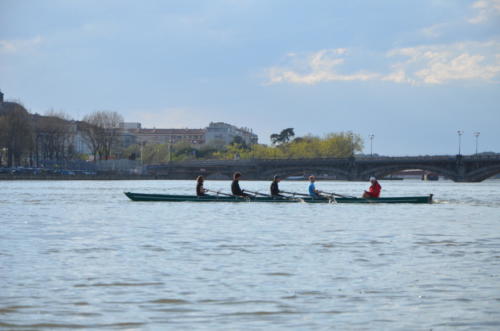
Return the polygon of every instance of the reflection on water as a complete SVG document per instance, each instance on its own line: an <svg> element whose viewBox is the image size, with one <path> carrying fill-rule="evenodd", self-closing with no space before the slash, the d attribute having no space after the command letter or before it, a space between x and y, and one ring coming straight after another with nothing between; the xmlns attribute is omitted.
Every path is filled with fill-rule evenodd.
<svg viewBox="0 0 500 331"><path fill-rule="evenodd" d="M191 193L194 187L191 181L66 181L49 182L21 181L3 182L0 203L0 329L96 328L101 329L270 329L402 329L459 329L498 330L500 322L500 180L473 184L460 184L449 182L391 181L383 183L385 196L434 194L438 203L431 205L339 205L223 203L211 204L130 202L122 191ZM318 182L319 189L358 196L366 187L366 183L336 182ZM283 182L280 186L288 191L305 191L307 182ZM241 182L243 188L265 192L270 184L266 182ZM207 182L206 187L228 190L229 182Z"/></svg>

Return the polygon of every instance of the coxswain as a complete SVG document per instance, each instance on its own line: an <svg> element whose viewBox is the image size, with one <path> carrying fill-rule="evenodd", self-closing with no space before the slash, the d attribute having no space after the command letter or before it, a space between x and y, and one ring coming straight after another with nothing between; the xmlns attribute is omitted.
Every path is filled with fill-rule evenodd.
<svg viewBox="0 0 500 331"><path fill-rule="evenodd" d="M235 172L233 176L233 180L231 185L231 189L232 195L237 196L246 197L250 197L250 195L243 192L240 187L239 184L239 180L241 176L242 175L238 172Z"/></svg>
<svg viewBox="0 0 500 331"><path fill-rule="evenodd" d="M315 176L312 175L308 177L310 182L308 190L309 191L309 195L314 198L321 198L320 192L315 188Z"/></svg>
<svg viewBox="0 0 500 331"><path fill-rule="evenodd" d="M280 194L280 190L279 189L278 184L281 180L281 178L277 175L273 177L273 180L271 184L270 189L271 196L276 197L282 197L284 196Z"/></svg>
<svg viewBox="0 0 500 331"><path fill-rule="evenodd" d="M199 196L203 196L207 195L204 193L208 191L203 187L204 180L203 176L198 176L196 179L197 183L196 190L196 195Z"/></svg>
<svg viewBox="0 0 500 331"><path fill-rule="evenodd" d="M371 186L370 187L368 191L364 191L363 198L379 198L380 194L382 188L375 177L370 177Z"/></svg>

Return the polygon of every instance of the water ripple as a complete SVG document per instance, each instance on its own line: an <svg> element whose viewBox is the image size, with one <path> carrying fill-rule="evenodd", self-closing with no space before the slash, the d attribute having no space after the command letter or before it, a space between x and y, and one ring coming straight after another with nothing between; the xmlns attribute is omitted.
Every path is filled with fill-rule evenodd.
<svg viewBox="0 0 500 331"><path fill-rule="evenodd" d="M500 325L500 217L500 181L468 185L447 182L429 183L398 181L384 182L384 191L393 195L416 195L432 192L443 202L432 205L324 205L135 203L127 200L122 191L163 192L192 192L192 181L46 182L4 182L0 207L0 329L44 330L59 329L216 329L239 330L245 329L322 330L334 327L340 330L399 330L464 329L497 330ZM366 183L322 181L322 189L352 194L362 192ZM290 190L303 190L304 182L282 182ZM211 181L206 184L215 189L228 187L229 182ZM247 189L259 189L268 183L244 182Z"/></svg>

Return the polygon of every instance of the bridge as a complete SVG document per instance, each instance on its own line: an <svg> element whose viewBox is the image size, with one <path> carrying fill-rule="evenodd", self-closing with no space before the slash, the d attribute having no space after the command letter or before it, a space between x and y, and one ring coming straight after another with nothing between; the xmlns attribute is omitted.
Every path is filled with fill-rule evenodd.
<svg viewBox="0 0 500 331"><path fill-rule="evenodd" d="M381 178L400 171L411 169L420 169L446 177L456 182L479 182L500 173L500 155L477 155L472 156L454 155L450 156L384 157L321 158L307 159L263 159L187 161L148 166L147 173L158 178L173 179L193 179L199 175L215 179L229 179L235 171L243 173L245 179L268 180L275 174L285 177L291 176L326 175L339 179L353 181L366 180L371 176Z"/></svg>

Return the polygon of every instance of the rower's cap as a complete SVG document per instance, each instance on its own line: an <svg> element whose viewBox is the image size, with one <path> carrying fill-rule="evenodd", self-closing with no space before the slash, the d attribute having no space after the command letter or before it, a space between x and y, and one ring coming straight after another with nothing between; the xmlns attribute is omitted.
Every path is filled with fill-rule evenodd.
<svg viewBox="0 0 500 331"><path fill-rule="evenodd" d="M376 181L376 178L373 176L371 176L370 179L370 181Z"/></svg>
<svg viewBox="0 0 500 331"><path fill-rule="evenodd" d="M280 180L280 176L279 175L275 175L273 178L274 181L278 180L279 178Z"/></svg>

